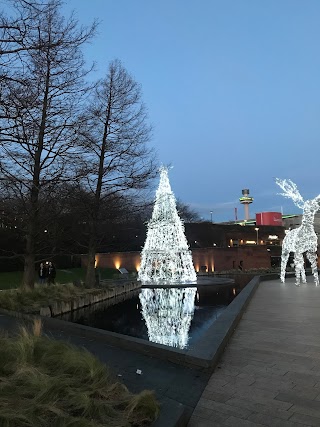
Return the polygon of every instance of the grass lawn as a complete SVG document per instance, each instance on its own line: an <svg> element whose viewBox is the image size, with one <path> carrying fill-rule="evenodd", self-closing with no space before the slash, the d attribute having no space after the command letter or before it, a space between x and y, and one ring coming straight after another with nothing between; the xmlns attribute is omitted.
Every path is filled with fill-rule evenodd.
<svg viewBox="0 0 320 427"><path fill-rule="evenodd" d="M57 269L56 282L61 284L68 283L73 283L73 281L84 280L85 276L85 269L81 268L73 268L71 269ZM18 288L22 281L23 271L17 271L15 272L8 272L0 273L0 289L9 289ZM118 270L109 268L104 269L99 269L101 279L108 279L112 278L114 274L118 273Z"/></svg>
<svg viewBox="0 0 320 427"><path fill-rule="evenodd" d="M57 341L41 335L41 321L35 321L32 333L23 327L17 337L0 336L0 425L8 427L110 427L149 426L157 418L159 411L159 406L152 392L146 390L136 395L130 393L126 387L110 374L109 369L85 349L80 349L62 341Z"/></svg>

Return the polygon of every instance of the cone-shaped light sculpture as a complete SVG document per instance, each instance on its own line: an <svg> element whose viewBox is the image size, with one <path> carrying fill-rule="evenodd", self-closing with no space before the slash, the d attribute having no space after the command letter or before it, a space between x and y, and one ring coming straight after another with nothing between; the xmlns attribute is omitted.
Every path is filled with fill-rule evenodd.
<svg viewBox="0 0 320 427"><path fill-rule="evenodd" d="M188 246L187 240L185 236L183 223L179 217L176 207L176 201L169 182L167 167L160 167L160 181L159 186L156 192L156 197L152 217L148 224L148 228L146 240L141 255L141 264L138 276L139 280L146 282L163 282L173 284L196 282L196 273L193 265L191 252Z"/></svg>

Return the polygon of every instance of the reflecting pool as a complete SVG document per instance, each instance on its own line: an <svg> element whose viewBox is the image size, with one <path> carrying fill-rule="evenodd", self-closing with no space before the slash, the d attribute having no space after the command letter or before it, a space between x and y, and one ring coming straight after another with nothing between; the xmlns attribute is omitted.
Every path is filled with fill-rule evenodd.
<svg viewBox="0 0 320 427"><path fill-rule="evenodd" d="M219 316L238 293L238 288L234 285L194 287L144 288L91 306L58 316L61 319L142 339L181 349L185 348L197 341Z"/></svg>

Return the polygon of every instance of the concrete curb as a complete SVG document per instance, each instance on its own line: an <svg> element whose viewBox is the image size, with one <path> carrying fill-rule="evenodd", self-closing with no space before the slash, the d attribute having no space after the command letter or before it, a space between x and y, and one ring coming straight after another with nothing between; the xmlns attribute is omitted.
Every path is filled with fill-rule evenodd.
<svg viewBox="0 0 320 427"><path fill-rule="evenodd" d="M158 418L152 425L152 427L183 427L187 426L192 414L194 408L189 407L178 402L168 398L164 398L160 403L160 413Z"/></svg>

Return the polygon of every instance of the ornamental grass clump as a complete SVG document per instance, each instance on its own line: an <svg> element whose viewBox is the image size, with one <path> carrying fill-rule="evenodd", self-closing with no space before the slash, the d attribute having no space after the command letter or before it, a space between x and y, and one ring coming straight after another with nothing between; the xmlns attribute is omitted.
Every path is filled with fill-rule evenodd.
<svg viewBox="0 0 320 427"><path fill-rule="evenodd" d="M42 306L47 306L55 302L69 302L81 297L91 294L97 294L102 291L99 289L89 289L81 287L77 287L72 284L57 285L45 286L38 286L31 290L23 289L5 290L0 293L0 307L9 310L26 312L27 313L38 313Z"/></svg>
<svg viewBox="0 0 320 427"><path fill-rule="evenodd" d="M159 411L159 406L152 391L144 391L136 395L130 393L126 387L114 379L107 367L86 350L77 348L67 343L53 340L41 335L41 322L36 321L31 332L24 327L16 337L0 336L0 426L7 427L102 427L148 426L157 418Z"/></svg>

